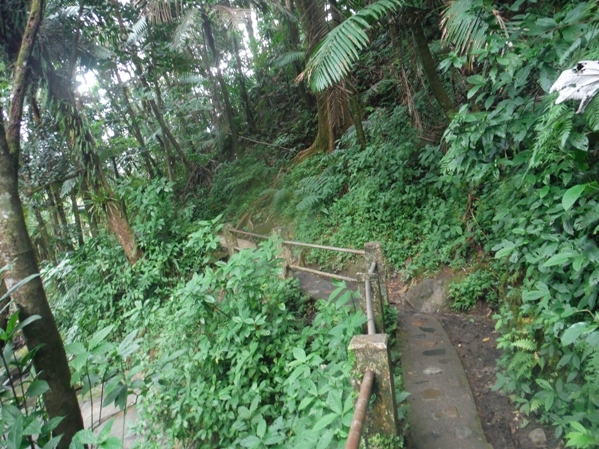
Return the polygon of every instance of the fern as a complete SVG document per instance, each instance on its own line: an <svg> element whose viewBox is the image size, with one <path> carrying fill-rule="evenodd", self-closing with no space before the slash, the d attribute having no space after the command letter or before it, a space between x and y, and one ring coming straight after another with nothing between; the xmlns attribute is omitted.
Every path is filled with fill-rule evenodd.
<svg viewBox="0 0 599 449"><path fill-rule="evenodd" d="M549 104L546 109L546 111L541 117L535 127L537 135L529 165L532 167L538 166L548 159L550 154L557 149L565 149L572 127L572 119L574 115L574 111L570 108L562 104L557 105Z"/></svg>
<svg viewBox="0 0 599 449"><path fill-rule="evenodd" d="M281 68L286 66L296 61L301 61L306 57L304 52L297 51L295 52L288 52L276 58L274 62L274 66Z"/></svg>
<svg viewBox="0 0 599 449"><path fill-rule="evenodd" d="M594 97L587 107L584 113L584 117L586 122L590 129L596 132L599 131L599 95Z"/></svg>
<svg viewBox="0 0 599 449"><path fill-rule="evenodd" d="M448 41L454 44L458 54L465 54L470 51L479 49L483 47L487 37L489 25L485 19L489 16L488 11L475 0L459 0L450 3L443 13L443 18L441 24L443 31L443 40Z"/></svg>
<svg viewBox="0 0 599 449"><path fill-rule="evenodd" d="M147 31L148 24L145 16L143 16L131 27L131 31L128 37L127 42L128 44L135 43L142 39L145 35Z"/></svg>
<svg viewBox="0 0 599 449"><path fill-rule="evenodd" d="M512 346L522 350L530 351L531 352L536 351L537 347L535 342L529 339L520 339L513 342Z"/></svg>
<svg viewBox="0 0 599 449"><path fill-rule="evenodd" d="M597 392L599 389L599 351L597 348L593 348L593 351L589 357L585 367L585 373L586 371L585 379L588 383L589 387L593 388Z"/></svg>
<svg viewBox="0 0 599 449"><path fill-rule="evenodd" d="M513 370L516 374L516 379L529 378L532 373L532 368L536 363L535 359L533 354L528 352L518 352L514 354L514 355L507 369Z"/></svg>
<svg viewBox="0 0 599 449"><path fill-rule="evenodd" d="M305 70L297 79L307 78L313 91L321 91L340 81L350 73L351 64L359 58L359 51L368 46L369 40L366 32L370 27L370 21L377 21L387 13L395 10L403 4L403 0L380 0L375 3L369 5L334 28L319 44L309 60Z"/></svg>

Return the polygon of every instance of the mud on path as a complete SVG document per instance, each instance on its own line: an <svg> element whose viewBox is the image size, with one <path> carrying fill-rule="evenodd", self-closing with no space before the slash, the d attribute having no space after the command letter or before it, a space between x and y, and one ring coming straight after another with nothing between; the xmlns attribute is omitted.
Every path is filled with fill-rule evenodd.
<svg viewBox="0 0 599 449"><path fill-rule="evenodd" d="M564 447L554 439L554 428L544 428L532 418L523 416L514 407L508 398L500 393L492 390L496 380L496 360L501 357L501 350L497 348L497 338L501 335L494 330L495 322L490 318L490 314L482 315L471 314L467 315L446 313L437 316L460 357L471 387L485 433L490 444L496 449L537 449L542 448L555 449ZM530 422L523 428L526 419ZM547 439L543 443L543 433Z"/></svg>

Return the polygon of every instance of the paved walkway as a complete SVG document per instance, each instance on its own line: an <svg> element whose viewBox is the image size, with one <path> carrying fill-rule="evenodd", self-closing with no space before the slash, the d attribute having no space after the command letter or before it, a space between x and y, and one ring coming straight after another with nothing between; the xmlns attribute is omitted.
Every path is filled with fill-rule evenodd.
<svg viewBox="0 0 599 449"><path fill-rule="evenodd" d="M434 315L411 312L402 312L399 316L399 340L405 389L412 394L408 397L410 434L407 449L494 449L487 442L482 428L469 384L460 360L442 327Z"/></svg>

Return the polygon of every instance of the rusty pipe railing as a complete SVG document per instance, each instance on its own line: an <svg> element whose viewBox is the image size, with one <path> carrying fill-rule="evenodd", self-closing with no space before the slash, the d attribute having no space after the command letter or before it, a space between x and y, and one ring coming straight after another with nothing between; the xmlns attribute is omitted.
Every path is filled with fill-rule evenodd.
<svg viewBox="0 0 599 449"><path fill-rule="evenodd" d="M362 431L366 415L368 404L370 400L371 392L375 374L372 370L366 370L362 382L357 401L356 401L354 414L348 436L345 448L348 449L357 449L359 448Z"/></svg>
<svg viewBox="0 0 599 449"><path fill-rule="evenodd" d="M368 334L371 335L376 334L376 331L374 317L374 313L372 301L372 290L371 281L369 277L365 281L366 308L367 314L367 324ZM374 274L374 270L376 269L376 261L373 261L368 271L369 276L370 275Z"/></svg>
<svg viewBox="0 0 599 449"><path fill-rule="evenodd" d="M365 250L360 250L328 246L291 241L284 241L281 243L288 245L305 247L326 250L363 255L365 255ZM268 239L270 237L263 235L234 229L230 229L230 232L248 236L253 237L264 239Z"/></svg>
<svg viewBox="0 0 599 449"><path fill-rule="evenodd" d="M302 271L318 275L324 277L350 282L358 282L358 279L353 278L320 271L296 265L290 265L289 268L295 270Z"/></svg>

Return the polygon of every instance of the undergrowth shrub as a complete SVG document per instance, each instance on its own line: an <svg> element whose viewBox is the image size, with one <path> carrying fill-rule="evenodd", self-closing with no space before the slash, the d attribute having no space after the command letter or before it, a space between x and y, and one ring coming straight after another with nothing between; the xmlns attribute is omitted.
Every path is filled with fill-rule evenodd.
<svg viewBox="0 0 599 449"><path fill-rule="evenodd" d="M165 441L179 441L186 447L284 447L311 448L343 447L353 415L353 397L351 393L350 370L346 349L352 336L360 331L365 319L360 312L353 312L349 306L350 292L335 291L336 300L318 302L316 315L311 322L306 321L304 311L305 301L296 281L278 281L279 261L275 258L276 242L269 241L252 251L241 251L230 258L180 284L164 307L152 313L144 343L147 353L144 370L152 382L148 395L143 397L141 414L147 426L144 432L155 447L163 447Z"/></svg>
<svg viewBox="0 0 599 449"><path fill-rule="evenodd" d="M599 222L597 210L597 144L594 138L596 109L588 109L584 114L576 114L573 104L554 105L556 95L547 95L552 84L563 69L576 66L578 61L598 59L599 47L597 37L599 14L596 2L569 2L554 10L529 10L503 25L510 37L506 39L499 32L488 33L482 50L470 56L484 62L467 78L471 103L462 106L445 133L448 150L440 163L448 178L459 179L477 191L479 210L484 213L480 228L487 236L485 250L505 265L507 294L497 316L497 329L501 330L500 346L504 351L496 388L513 395L521 411L537 415L541 421L554 426L556 437L565 436L568 447L587 448L599 445L599 390L594 380L598 377L597 296L599 292L599 252L596 235ZM500 25L493 19L495 6L485 2L482 8L473 6L464 14L473 14L500 30ZM467 59L452 51L442 66L463 68ZM505 18L510 16L510 6L497 5Z"/></svg>
<svg viewBox="0 0 599 449"><path fill-rule="evenodd" d="M448 297L452 302L451 307L456 310L463 311L471 310L479 301L484 301L492 306L496 306L499 298L497 289L498 281L496 274L488 268L483 268L470 274L462 282L453 282L450 286Z"/></svg>

